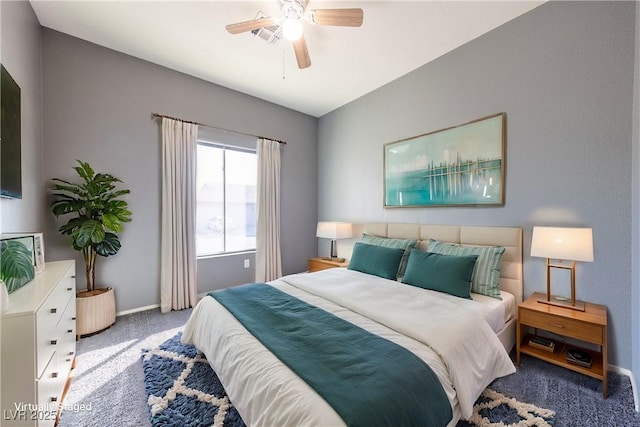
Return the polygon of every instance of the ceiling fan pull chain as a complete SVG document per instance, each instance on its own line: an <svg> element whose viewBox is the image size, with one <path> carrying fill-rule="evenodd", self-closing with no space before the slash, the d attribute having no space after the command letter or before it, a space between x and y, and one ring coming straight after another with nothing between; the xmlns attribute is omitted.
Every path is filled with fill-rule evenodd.
<svg viewBox="0 0 640 427"><path fill-rule="evenodd" d="M285 74L285 53L283 48L282 53L282 79L284 80L286 79Z"/></svg>

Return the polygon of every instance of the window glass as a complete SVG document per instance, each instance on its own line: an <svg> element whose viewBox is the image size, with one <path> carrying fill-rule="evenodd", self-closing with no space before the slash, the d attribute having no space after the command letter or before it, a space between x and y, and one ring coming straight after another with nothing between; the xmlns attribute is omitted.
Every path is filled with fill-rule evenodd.
<svg viewBox="0 0 640 427"><path fill-rule="evenodd" d="M196 247L198 256L205 256L237 251L255 250L256 215L257 156L255 151L201 142L198 146L197 157L197 205L196 228Z"/></svg>

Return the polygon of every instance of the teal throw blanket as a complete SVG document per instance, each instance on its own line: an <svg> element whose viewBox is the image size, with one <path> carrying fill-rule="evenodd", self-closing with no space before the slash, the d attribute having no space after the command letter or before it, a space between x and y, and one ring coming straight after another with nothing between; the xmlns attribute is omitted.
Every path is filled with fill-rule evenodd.
<svg viewBox="0 0 640 427"><path fill-rule="evenodd" d="M298 299L267 284L250 284L209 293L237 318L239 322L277 357L325 399L349 426L424 426L445 427L452 417L452 409L444 391L436 376L426 363L406 349L321 309Z"/></svg>

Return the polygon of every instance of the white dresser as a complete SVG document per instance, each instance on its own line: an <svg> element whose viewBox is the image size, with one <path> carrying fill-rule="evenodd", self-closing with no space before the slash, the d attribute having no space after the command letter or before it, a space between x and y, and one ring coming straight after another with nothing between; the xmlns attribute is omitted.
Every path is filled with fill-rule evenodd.
<svg viewBox="0 0 640 427"><path fill-rule="evenodd" d="M75 261L46 262L45 269L30 282L10 295L8 309L2 315L0 343L1 347L1 384L2 412L0 416L0 426L31 426L48 427L54 425L76 354L75 339L76 295L75 272Z"/></svg>

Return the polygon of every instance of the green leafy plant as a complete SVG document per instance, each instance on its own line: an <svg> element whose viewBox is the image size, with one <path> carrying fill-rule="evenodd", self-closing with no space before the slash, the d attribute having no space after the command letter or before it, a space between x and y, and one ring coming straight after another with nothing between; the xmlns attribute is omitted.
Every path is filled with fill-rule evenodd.
<svg viewBox="0 0 640 427"><path fill-rule="evenodd" d="M13 292L29 281L33 279L35 275L35 271L32 258L32 251L27 248L23 243L13 240L3 240L0 244L0 279L5 283L8 293Z"/></svg>
<svg viewBox="0 0 640 427"><path fill-rule="evenodd" d="M85 261L87 288L89 292L95 290L95 266L97 255L107 257L116 254L121 247L120 239L117 234L122 231L124 222L130 222L132 213L128 209L128 202L118 198L131 192L127 189L116 189L116 185L122 181L109 174L95 173L88 163L77 160L79 165L73 168L83 181L78 184L56 178L52 179L56 183L53 189L53 196L57 199L51 203L52 213L57 217L68 215L73 215L67 222L58 229L61 234L71 236L74 249L82 252Z"/></svg>

